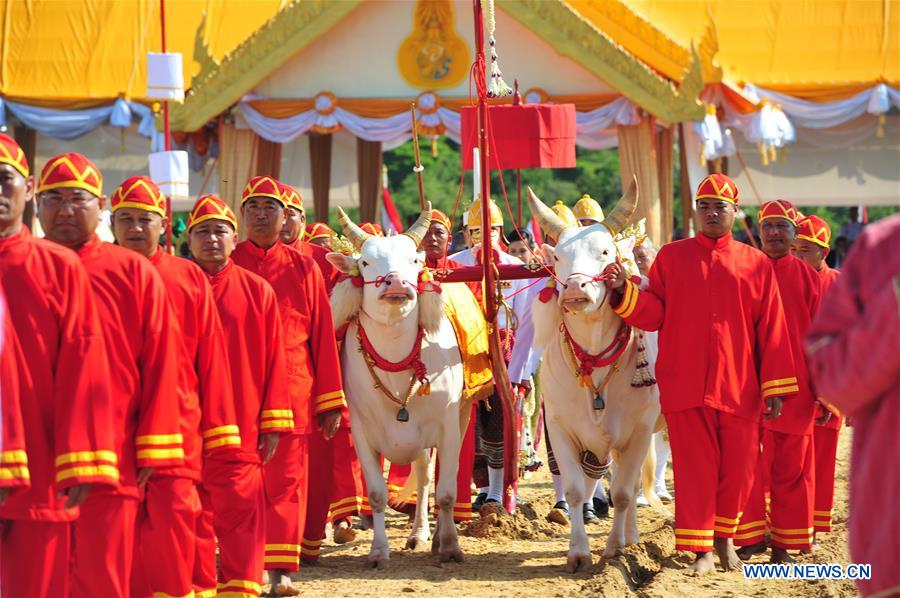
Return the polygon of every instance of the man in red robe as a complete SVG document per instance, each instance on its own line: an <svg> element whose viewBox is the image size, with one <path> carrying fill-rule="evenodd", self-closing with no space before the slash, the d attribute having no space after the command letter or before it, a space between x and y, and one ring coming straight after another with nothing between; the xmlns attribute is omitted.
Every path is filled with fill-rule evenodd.
<svg viewBox="0 0 900 598"><path fill-rule="evenodd" d="M21 148L8 136L0 133L0 285L5 290L11 321L16 331L20 352L16 362L27 456L27 464L20 454L15 455L20 467L27 465L31 487L9 495L0 508L0 522L3 528L0 546L0 593L4 596L68 596L70 591L69 572L72 556L72 524L93 487L97 492L118 486L120 465L111 423L111 390L101 326L87 273L74 253L51 242L33 237L23 222L24 205L33 198L34 183Z"/></svg>
<svg viewBox="0 0 900 598"><path fill-rule="evenodd" d="M813 516L814 533L831 531L838 437L843 419L838 409L820 398L816 422L814 429L815 498ZM831 235L830 227L824 220L812 214L799 222L794 249L795 254L816 270L820 281L822 298L839 276L841 271L829 267L825 260L829 252Z"/></svg>
<svg viewBox="0 0 900 598"><path fill-rule="evenodd" d="M261 591L259 580L264 567L266 503L262 466L275 454L281 435L293 431L293 415L290 400L286 391L284 341L276 297L270 285L260 277L236 265L230 260L237 238L237 220L230 208L215 195L205 195L199 199L191 212L188 224L188 237L192 255L210 280L216 305L225 331L241 444L238 454L225 458L213 456L206 460L204 484L211 491L213 524L219 544L220 559L219 592L258 595Z"/></svg>
<svg viewBox="0 0 900 598"><path fill-rule="evenodd" d="M763 252L770 258L774 268L790 336L792 352L797 370L798 393L784 402L781 415L777 420L763 422L762 449L753 485L738 526L735 544L744 547L738 552L743 560L766 550L765 534L768 528L772 546L771 562L791 562L788 550L810 550L812 540L812 517L814 494L814 462L813 431L816 403L807 370L802 343L818 305L820 284L815 271L790 252L796 236L797 210L786 200L775 200L762 205L758 217ZM766 493L771 497L767 514Z"/></svg>
<svg viewBox="0 0 900 598"><path fill-rule="evenodd" d="M318 480L321 491L311 493L308 500L301 550L301 561L308 564L317 564L327 522L330 518L334 528L333 538L336 543L341 544L355 540L356 533L351 524L351 517L358 514L362 490L361 471L350 433L349 412L346 408L342 410L341 424L334 438L329 441L318 435L311 436L309 450L310 478ZM286 209L286 219L280 235L281 242L314 260L324 278L327 293L330 295L340 273L325 259L330 250L323 246L313 244L304 240L303 235L306 225L305 209L300 194L292 186L279 182Z"/></svg>
<svg viewBox="0 0 900 598"><path fill-rule="evenodd" d="M741 564L732 544L741 511L749 493L758 454L758 422L765 405L767 419L780 416L782 396L797 394L797 375L791 351L789 333L771 260L759 251L732 239L731 232L740 193L732 180L725 175L713 174L701 181L696 197L696 220L698 236L672 243L662 247L649 273L649 288L641 292L617 262L609 268L613 276L606 284L615 291L610 301L616 313L636 328L650 331L659 330L659 355L656 368L662 410L668 424L673 460L676 500L676 549L695 552L698 558L688 571L702 575L715 569L712 552L714 547L725 570L737 570Z"/></svg>
<svg viewBox="0 0 900 598"><path fill-rule="evenodd" d="M324 223L320 222L313 222L306 225L305 236L304 240L309 244L319 246L328 249L330 242L337 234Z"/></svg>
<svg viewBox="0 0 900 598"><path fill-rule="evenodd" d="M346 406L331 311L323 277L313 260L280 242L279 236L284 223L284 202L278 182L271 177L259 176L248 181L242 195L241 216L247 228L248 239L238 244L232 256L234 263L259 275L271 284L277 297L285 338L287 380L294 420L294 431L283 438L274 457L263 469L269 507L267 515L265 560L273 590L279 594L295 595L298 591L292 587L289 572L299 569L300 544L310 482L308 456L310 437L318 429L329 440L335 435L340 423L341 410Z"/></svg>
<svg viewBox="0 0 900 598"><path fill-rule="evenodd" d="M0 288L0 425L2 429L0 436L0 507L4 503L11 492L28 488L30 484L24 427L20 404L20 390L17 367L17 363L22 359L21 351L2 288Z"/></svg>
<svg viewBox="0 0 900 598"><path fill-rule="evenodd" d="M331 250L324 246L312 243L305 239L306 217L302 197L295 188L279 181L286 208L285 213L285 223L280 234L281 242L314 259L322 274L326 285L326 289L330 295L339 274L337 270L325 257Z"/></svg>
<svg viewBox="0 0 900 598"><path fill-rule="evenodd" d="M811 327L806 347L810 371L819 393L853 421L850 481L849 545L851 562L871 565L870 578L857 580L857 588L864 597L887 597L900 595L900 568L897 563L900 522L894 500L900 487L900 444L897 440L897 423L900 419L900 340L896 332L900 329L900 215L895 214L866 227L843 264L841 277L831 286Z"/></svg>
<svg viewBox="0 0 900 598"><path fill-rule="evenodd" d="M184 439L185 461L183 466L162 469L151 479L139 527L139 553L135 563L134 594L145 595L154 592L185 593L192 587L197 592L211 592L217 588L215 550L210 496L201 481L203 453L218 452L235 453L240 443L224 334L208 280L201 268L188 260L171 256L158 243L168 224L164 195L149 177L135 176L126 180L114 192L111 204L114 233L119 244L147 258L162 279L167 297L178 322L185 357L179 360L180 430Z"/></svg>
<svg viewBox="0 0 900 598"><path fill-rule="evenodd" d="M114 426L121 484L115 492L94 493L83 506L73 529L74 555L72 566L72 596L129 596L135 526L141 489L156 469L184 464L184 440L180 433L178 397L169 386L176 378L180 351L178 329L160 277L147 262L130 251L100 240L95 233L106 201L99 169L82 154L68 153L49 160L42 172L38 189L40 221L47 239L75 251L88 273L102 325L112 386Z"/></svg>

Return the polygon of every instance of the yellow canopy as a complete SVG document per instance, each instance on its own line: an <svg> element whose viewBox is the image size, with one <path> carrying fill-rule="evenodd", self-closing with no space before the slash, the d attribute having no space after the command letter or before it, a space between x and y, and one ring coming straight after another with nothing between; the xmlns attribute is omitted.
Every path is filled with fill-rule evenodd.
<svg viewBox="0 0 900 598"><path fill-rule="evenodd" d="M120 96L139 99L146 93L146 53L160 50L160 0L0 0L0 94L10 100L58 108L78 108L106 102ZM183 53L186 88L199 67L195 62L195 42L205 11L206 19L201 34L212 58L218 60L243 41L279 11L286 0L166 0L167 50Z"/></svg>
<svg viewBox="0 0 900 598"><path fill-rule="evenodd" d="M699 47L705 82L745 82L819 101L841 98L880 82L900 87L900 0L566 0L580 15L626 50L668 78L680 82L689 63L691 41ZM145 94L146 52L160 50L159 0L0 0L0 95L10 100L61 108L78 108L107 102L119 96L140 99ZM183 53L186 87L207 55L196 43L198 29L211 57L218 61L253 34L290 2L283 0L166 0L168 49ZM713 51L721 69L712 68Z"/></svg>
<svg viewBox="0 0 900 598"><path fill-rule="evenodd" d="M699 42L712 21L718 45L717 62L725 79L774 89L809 99L824 101L846 96L880 82L900 87L900 0L819 0L815 1L779 0L619 0L663 32L680 47L687 48L692 40ZM652 65L667 65L667 57L678 53L663 39L654 39L639 51L634 52ZM627 38L620 37L618 41L630 50ZM578 8L579 0L571 2Z"/></svg>

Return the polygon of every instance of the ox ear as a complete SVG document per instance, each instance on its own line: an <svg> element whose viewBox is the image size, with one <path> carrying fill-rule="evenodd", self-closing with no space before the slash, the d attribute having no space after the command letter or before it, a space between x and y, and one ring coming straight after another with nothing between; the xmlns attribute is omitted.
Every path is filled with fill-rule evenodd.
<svg viewBox="0 0 900 598"><path fill-rule="evenodd" d="M615 242L616 245L621 256L632 257L632 253L635 246L635 237L629 236L625 238Z"/></svg>
<svg viewBox="0 0 900 598"><path fill-rule="evenodd" d="M332 264L335 268L343 274L348 275L358 274L357 259L337 252L329 252L326 256L327 261Z"/></svg>
<svg viewBox="0 0 900 598"><path fill-rule="evenodd" d="M544 263L549 265L553 265L555 261L555 248L547 244L543 244L541 247L541 253L543 257Z"/></svg>

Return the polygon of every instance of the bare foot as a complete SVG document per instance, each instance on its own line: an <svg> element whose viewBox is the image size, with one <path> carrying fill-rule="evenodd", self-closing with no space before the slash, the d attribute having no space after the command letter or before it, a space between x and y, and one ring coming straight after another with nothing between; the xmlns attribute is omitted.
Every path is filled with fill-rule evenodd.
<svg viewBox="0 0 900 598"><path fill-rule="evenodd" d="M794 562L795 559L789 555L786 549L779 548L772 546L772 554L770 560L771 563L787 563Z"/></svg>
<svg viewBox="0 0 900 598"><path fill-rule="evenodd" d="M702 553L696 553L696 560L690 565L686 571L687 575L698 576L707 574L715 570L715 564L713 552L704 552Z"/></svg>
<svg viewBox="0 0 900 598"><path fill-rule="evenodd" d="M720 564L724 571L737 571L742 569L742 563L735 550L732 539L728 538L714 538L714 547L720 560Z"/></svg>
<svg viewBox="0 0 900 598"><path fill-rule="evenodd" d="M767 545L765 541L762 541L755 544L744 546L737 550L737 554L740 559L744 561L749 560L753 555L765 553L767 549Z"/></svg>
<svg viewBox="0 0 900 598"><path fill-rule="evenodd" d="M350 527L348 520L343 520L338 523L333 532L333 541L337 544L343 544L354 541L357 535L356 531Z"/></svg>
<svg viewBox="0 0 900 598"><path fill-rule="evenodd" d="M301 592L293 587L288 570L277 569L269 571L269 579L271 586L271 594L278 596L298 596Z"/></svg>

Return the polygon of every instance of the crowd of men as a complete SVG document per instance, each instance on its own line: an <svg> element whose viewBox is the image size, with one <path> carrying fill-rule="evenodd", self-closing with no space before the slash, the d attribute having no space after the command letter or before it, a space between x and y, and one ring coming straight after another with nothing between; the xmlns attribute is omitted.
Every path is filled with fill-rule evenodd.
<svg viewBox="0 0 900 598"><path fill-rule="evenodd" d="M186 232L192 260L172 257L159 245L168 224L163 193L148 177L129 177L107 199L100 170L85 156L70 152L47 161L35 181L21 148L8 136L0 135L0 304L6 305L0 366L3 428L0 467L0 592L5 596L258 596L263 569L275 595L296 595L290 576L302 563L316 563L329 520L337 543L355 539L352 517L370 514L352 440L328 295L339 277L326 258L334 234L322 223L307 224L300 194L272 177L253 177L243 191L239 210L246 240L238 242L238 217L215 194L200 197L190 213ZM677 548L698 553L694 572L710 571L714 546L726 569L771 545L773 561L790 560L787 550L812 550L815 532L830 531L839 412L818 398L805 366L803 343L824 291L838 276L825 262L831 236L827 223L780 200L766 203L759 216L763 254L736 242L730 236L739 192L728 177L713 174L701 184L697 196L699 236L656 250L642 243L633 256L643 277L627 278L621 268L610 281L617 313L637 327L660 332L662 406L671 439L675 479ZM471 518L471 480L478 489L474 510L503 501L503 418L496 393L485 393L463 448L456 520ZM540 363L529 338L530 303L545 285L514 281L500 283L506 306L499 314L511 379L519 395L533 394ZM431 268L479 263L480 204L475 204L463 224L469 248L448 257L453 222L436 209L422 247ZM489 220L498 263L518 263L538 256L525 238L502 244L503 217L493 204ZM589 226L603 221L601 206L586 196L571 211L559 202L553 209L572 223ZM44 238L36 238L23 223L25 204L35 197ZM116 244L101 241L96 233L105 207L111 211ZM599 483L592 500L580 506L596 518L610 508ZM410 468L391 467L388 487L401 487ZM568 513L550 450L558 512ZM539 407L525 437L540 437ZM659 494L665 493L664 468L657 473ZM685 351L685 338L708 339ZM697 392L671 392L678 384Z"/></svg>

